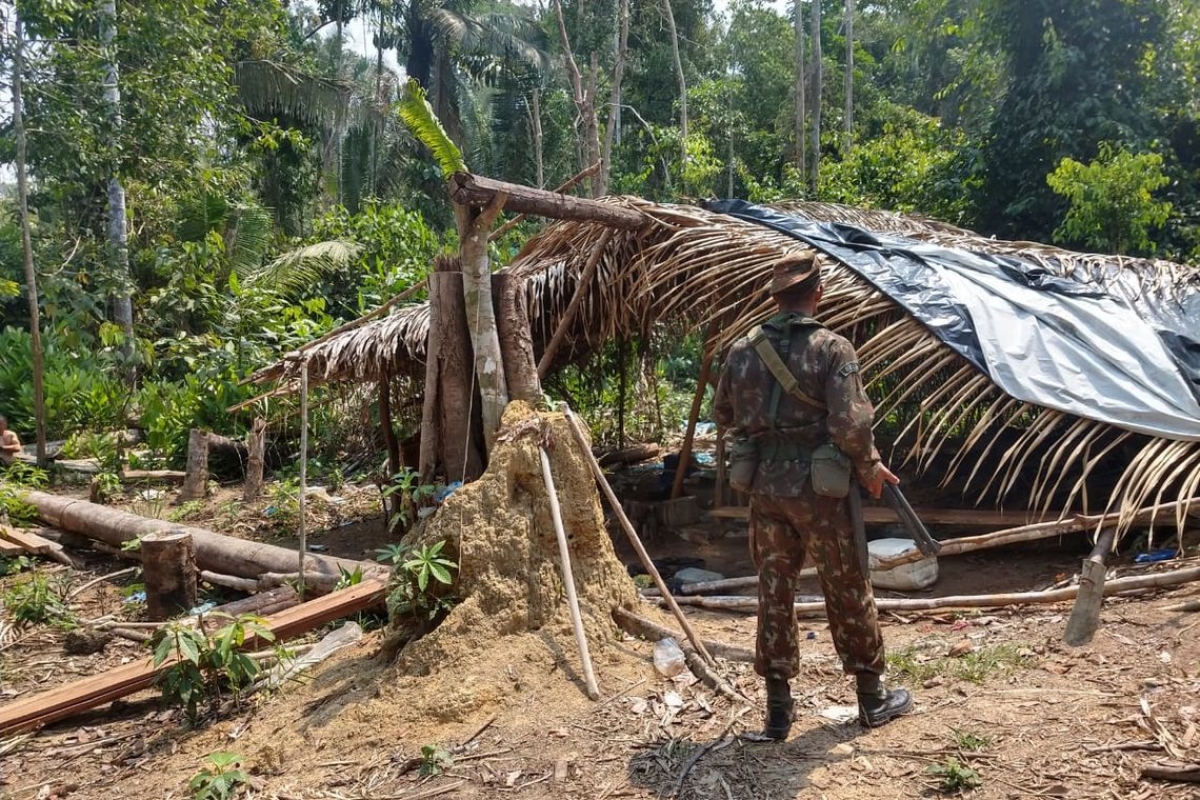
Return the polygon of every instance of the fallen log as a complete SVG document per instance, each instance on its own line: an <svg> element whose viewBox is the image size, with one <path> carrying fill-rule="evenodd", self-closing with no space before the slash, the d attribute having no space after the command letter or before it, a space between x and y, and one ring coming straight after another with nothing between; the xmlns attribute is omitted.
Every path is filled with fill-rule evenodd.
<svg viewBox="0 0 1200 800"><path fill-rule="evenodd" d="M170 659L156 668L150 656L140 660L0 707L0 735L7 735L44 726L150 687L159 673L165 671L174 661ZM265 627L273 633L277 641L283 641L332 621L358 612L382 602L386 593L386 583L382 580L370 580L338 592L298 605L267 618ZM256 637L248 637L243 646L249 648L263 643Z"/></svg>
<svg viewBox="0 0 1200 800"><path fill-rule="evenodd" d="M655 443L647 443L630 446L619 450L605 452L598 460L602 467L609 467L613 466L638 463L659 457L662 452L661 446Z"/></svg>
<svg viewBox="0 0 1200 800"><path fill-rule="evenodd" d="M684 637L681 633L618 606L612 610L613 619L621 629L630 634L651 641L658 641L664 638L672 638L677 642L684 641ZM732 661L753 662L755 653L748 649L720 641L706 639L702 642L712 655Z"/></svg>
<svg viewBox="0 0 1200 800"><path fill-rule="evenodd" d="M283 573L295 570L296 551L273 545L228 537L205 529L150 519L85 501L29 490L22 495L24 500L37 508L39 515L48 525L73 533L80 534L118 548L125 542L140 538L154 532L179 530L192 535L197 567L209 572L256 579L264 573ZM382 565L309 553L306 559L306 571L329 577L334 584L340 576L339 566L350 572L360 568L364 576L385 575L387 571Z"/></svg>
<svg viewBox="0 0 1200 800"><path fill-rule="evenodd" d="M920 611L949 608L982 608L1051 603L1074 599L1078 593L1078 586L1046 591L985 595L966 595L916 599L876 598L875 603L879 611ZM1102 592L1105 596L1128 591L1172 586L1200 580L1200 566L1174 571L1128 577L1106 582ZM731 611L757 611L759 599L752 597L674 597L676 603L710 610ZM807 601L794 603L796 613L824 613L824 601ZM656 603L663 604L663 598L653 598Z"/></svg>
<svg viewBox="0 0 1200 800"><path fill-rule="evenodd" d="M125 469L121 476L124 483L152 483L157 482L182 484L186 477L186 472L178 470L161 469L157 470L141 469Z"/></svg>
<svg viewBox="0 0 1200 800"><path fill-rule="evenodd" d="M1200 764L1167 763L1148 765L1141 769L1141 778L1178 782L1200 783Z"/></svg>

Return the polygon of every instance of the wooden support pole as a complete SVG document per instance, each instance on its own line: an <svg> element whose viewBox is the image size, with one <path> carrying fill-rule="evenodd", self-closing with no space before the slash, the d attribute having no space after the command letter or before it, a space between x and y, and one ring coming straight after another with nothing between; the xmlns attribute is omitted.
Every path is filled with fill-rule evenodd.
<svg viewBox="0 0 1200 800"><path fill-rule="evenodd" d="M1112 549L1116 531L1116 527L1107 527L1101 532L1093 549L1087 558L1082 563L1078 594L1064 631L1064 643L1072 647L1084 645L1091 641L1099 625L1106 573L1105 558Z"/></svg>
<svg viewBox="0 0 1200 800"><path fill-rule="evenodd" d="M450 178L448 186L452 198L458 205L479 207L488 206L497 196L504 195L503 210L550 218L593 222L620 229L635 230L648 223L648 218L639 212L619 205L557 193L491 179L467 173L457 173Z"/></svg>
<svg viewBox="0 0 1200 800"><path fill-rule="evenodd" d="M711 373L712 363L716 355L712 350L713 338L716 331L716 323L710 323L706 332L701 356L702 360L700 372L689 415L685 436L679 455L679 461L671 492L671 499L678 499L682 493L683 483L690 465L696 427Z"/></svg>
<svg viewBox="0 0 1200 800"><path fill-rule="evenodd" d="M539 360L537 370L539 378L545 378L558 350L570 329L578 309L582 302L594 277L601 259L613 234L613 230L605 230L593 246L570 301L557 327Z"/></svg>
<svg viewBox="0 0 1200 800"><path fill-rule="evenodd" d="M722 508L725 504L725 496L727 479L724 429L718 425L716 431L715 457L716 467L716 474L713 498L713 509Z"/></svg>
<svg viewBox="0 0 1200 800"><path fill-rule="evenodd" d="M252 501L257 498L262 486L264 465L266 422L262 417L256 417L248 434L248 459L246 473L243 488L243 500L247 502Z"/></svg>
<svg viewBox="0 0 1200 800"><path fill-rule="evenodd" d="M706 664L715 668L714 660L699 638L674 599L628 518L593 454L577 417L564 403L559 405L572 431L573 436L620 525L637 553L642 564L649 574L692 645L698 652Z"/></svg>
<svg viewBox="0 0 1200 800"><path fill-rule="evenodd" d="M202 429L194 428L190 430L189 438L186 473L183 485L176 502L181 503L206 497L208 475L208 446L209 442L208 433Z"/></svg>
<svg viewBox="0 0 1200 800"><path fill-rule="evenodd" d="M402 470L400 446L394 430L392 417L390 383L390 375L385 361L379 380L379 414L381 431L388 458L388 477L394 476Z"/></svg>
<svg viewBox="0 0 1200 800"><path fill-rule="evenodd" d="M587 695L591 700L599 700L599 693L587 640L582 621L570 558L568 543L562 520L556 489L553 479L548 455L544 447L539 447L539 452L544 483L546 489L559 549L562 573L575 638L580 654Z"/></svg>
<svg viewBox="0 0 1200 800"><path fill-rule="evenodd" d="M146 594L147 615L152 620L160 621L169 619L195 607L197 600L197 573L194 544L191 534L181 530L152 533L142 538L141 545L143 572Z"/></svg>

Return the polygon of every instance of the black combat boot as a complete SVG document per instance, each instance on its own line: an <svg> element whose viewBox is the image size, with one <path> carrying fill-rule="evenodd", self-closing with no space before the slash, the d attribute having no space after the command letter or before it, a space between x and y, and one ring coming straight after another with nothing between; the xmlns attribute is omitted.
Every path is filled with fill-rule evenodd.
<svg viewBox="0 0 1200 800"><path fill-rule="evenodd" d="M884 687L879 676L872 674L857 675L857 690L860 724L868 728L878 727L911 710L912 700L910 693L903 689L889 690Z"/></svg>
<svg viewBox="0 0 1200 800"><path fill-rule="evenodd" d="M764 735L770 738L783 741L787 738L794 718L793 713L794 702L790 690L790 683L788 679L776 677L767 677L766 681L767 693L767 711Z"/></svg>

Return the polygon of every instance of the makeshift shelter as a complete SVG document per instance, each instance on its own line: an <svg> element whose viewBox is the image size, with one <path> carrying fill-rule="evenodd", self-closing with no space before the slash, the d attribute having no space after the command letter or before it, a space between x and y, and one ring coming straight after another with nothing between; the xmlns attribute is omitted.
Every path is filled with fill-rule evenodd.
<svg viewBox="0 0 1200 800"><path fill-rule="evenodd" d="M600 222L557 221L529 242L501 274L524 282L535 355L549 371L585 358L612 337L644 336L661 324L710 328L706 362L772 312L766 291L771 264L782 252L812 246L828 254L821 321L856 343L879 420L898 421L891 459L925 471L936 464L939 484L962 488L969 500L1046 511L1120 511L1125 524L1145 505L1193 499L1200 484L1200 420L1194 412L1200 392L1197 269L1162 261L1077 253L1032 243L998 241L922 217L799 201L767 208L731 201L707 209L618 198L606 201L643 214L648 222L638 230L616 229ZM427 306L411 305L331 337L255 374L253 381L295 386L299 364L307 364L310 383L377 380L398 375L419 393L428 333ZM940 260L954 268L979 269L1039 292L1041 306L1020 309L1021 326L1007 327L1017 317L992 320L981 335L981 318L994 304L983 293L969 302L944 290L944 276L923 287L921 270ZM1087 300L1092 321L1106 309L1121 309L1108 326L1081 327L1073 299ZM1190 503L1180 502L1170 520L1182 528ZM1053 340L1075 342L1076 349L1028 346ZM1022 388L1027 369L1038 373L1036 392ZM1059 357L1076 361L1085 350L1092 363L1054 363ZM1063 378L1055 391L1055 368Z"/></svg>

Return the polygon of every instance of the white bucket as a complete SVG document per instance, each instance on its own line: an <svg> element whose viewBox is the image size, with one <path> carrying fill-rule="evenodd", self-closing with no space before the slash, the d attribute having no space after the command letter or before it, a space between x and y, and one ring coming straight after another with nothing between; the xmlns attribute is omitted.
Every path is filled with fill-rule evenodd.
<svg viewBox="0 0 1200 800"><path fill-rule="evenodd" d="M937 559L933 556L927 556L918 560L886 569L879 569L880 562L907 555L917 550L915 542L906 538L888 538L868 542L868 561L872 585L879 588L904 591L928 588L936 582L938 575Z"/></svg>

